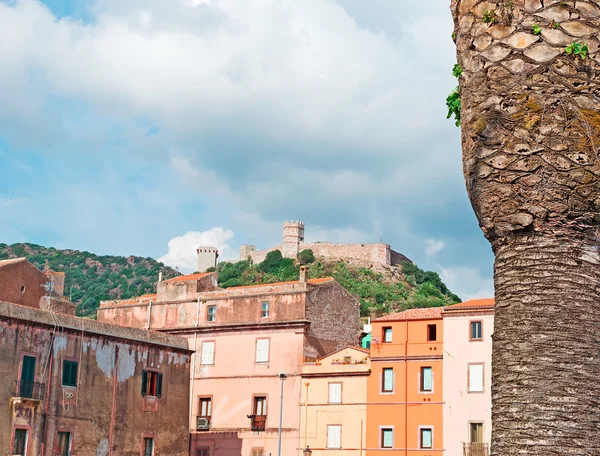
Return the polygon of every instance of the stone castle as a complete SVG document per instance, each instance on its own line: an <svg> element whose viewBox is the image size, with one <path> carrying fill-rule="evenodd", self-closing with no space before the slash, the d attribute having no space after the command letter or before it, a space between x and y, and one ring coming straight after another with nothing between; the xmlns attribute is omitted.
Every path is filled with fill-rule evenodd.
<svg viewBox="0 0 600 456"><path fill-rule="evenodd" d="M391 249L390 245L381 243L377 244L335 244L328 242L305 243L304 239L305 225L302 221L284 221L282 243L264 250L256 250L256 246L247 244L240 247L240 260L249 260L254 263L262 262L268 253L275 250L280 250L284 258L297 259L300 252L307 249L312 250L316 258L334 261L342 261L368 263L385 266L393 266L405 261L410 261L407 257Z"/></svg>

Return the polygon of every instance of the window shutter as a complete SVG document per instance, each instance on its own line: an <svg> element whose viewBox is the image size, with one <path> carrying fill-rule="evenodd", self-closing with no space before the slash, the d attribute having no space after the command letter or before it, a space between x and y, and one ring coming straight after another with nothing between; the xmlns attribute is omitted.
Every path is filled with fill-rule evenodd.
<svg viewBox="0 0 600 456"><path fill-rule="evenodd" d="M214 351L215 343L213 342L204 342L202 345L202 364L205 365L210 365L214 364Z"/></svg>
<svg viewBox="0 0 600 456"><path fill-rule="evenodd" d="M270 339L258 339L256 345L256 362L269 362L269 345Z"/></svg>
<svg viewBox="0 0 600 456"><path fill-rule="evenodd" d="M479 364L473 364L469 366L469 391L479 392L483 390L483 365Z"/></svg>
<svg viewBox="0 0 600 456"><path fill-rule="evenodd" d="M328 426L328 448L341 448L341 426Z"/></svg>
<svg viewBox="0 0 600 456"><path fill-rule="evenodd" d="M162 393L162 380L163 374L158 372L157 377L156 396L157 397L161 397Z"/></svg>
<svg viewBox="0 0 600 456"><path fill-rule="evenodd" d="M142 387L141 392L142 396L146 396L147 394L148 373L147 371L143 371L142 378Z"/></svg>
<svg viewBox="0 0 600 456"><path fill-rule="evenodd" d="M341 403L341 384L339 383L330 383L329 386L329 402L338 404Z"/></svg>

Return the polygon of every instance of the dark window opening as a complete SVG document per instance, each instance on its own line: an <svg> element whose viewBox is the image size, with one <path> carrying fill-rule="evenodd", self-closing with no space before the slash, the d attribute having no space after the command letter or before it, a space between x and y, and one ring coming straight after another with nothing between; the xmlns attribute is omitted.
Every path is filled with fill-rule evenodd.
<svg viewBox="0 0 600 456"><path fill-rule="evenodd" d="M71 434L68 432L58 432L57 440L57 444L55 450L55 456L69 456L70 452L71 438Z"/></svg>
<svg viewBox="0 0 600 456"><path fill-rule="evenodd" d="M68 360L64 360L63 362L62 385L65 386L76 387L77 385L78 362Z"/></svg>
<svg viewBox="0 0 600 456"><path fill-rule="evenodd" d="M13 446L12 454L15 455L24 456L25 454L27 438L27 430L23 429L15 429L14 439Z"/></svg>
<svg viewBox="0 0 600 456"><path fill-rule="evenodd" d="M437 339L437 325L433 324L427 326L427 340L430 341L436 341Z"/></svg>
<svg viewBox="0 0 600 456"><path fill-rule="evenodd" d="M154 456L155 452L154 451L154 439L152 438L144 438L144 456Z"/></svg>
<svg viewBox="0 0 600 456"><path fill-rule="evenodd" d="M142 396L148 396L161 397L162 393L162 374L157 372L151 371L143 371L142 380Z"/></svg>

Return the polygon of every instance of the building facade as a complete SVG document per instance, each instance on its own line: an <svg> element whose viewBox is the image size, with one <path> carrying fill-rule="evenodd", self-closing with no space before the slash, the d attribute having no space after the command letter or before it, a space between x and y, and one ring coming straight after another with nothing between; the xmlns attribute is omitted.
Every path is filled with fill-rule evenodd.
<svg viewBox="0 0 600 456"><path fill-rule="evenodd" d="M302 368L305 360L317 358L347 346L357 344L360 331L359 316L359 302L332 279L307 280L303 269L300 281L218 289L216 273L197 274L170 279L159 284L157 295L132 300L103 302L98 312L99 321L164 331L186 337L192 350L196 352L192 360L190 419L191 447L193 456L264 456L278 453L279 418L282 411L282 455L300 454L300 420L298 409L302 384Z"/></svg>
<svg viewBox="0 0 600 456"><path fill-rule="evenodd" d="M492 338L494 319L494 299L478 299L446 307L443 312L444 338L444 441L448 455L481 456L488 456L491 437L491 376Z"/></svg>
<svg viewBox="0 0 600 456"><path fill-rule="evenodd" d="M369 351L358 347L349 347L312 362L305 363L302 372L303 381L300 402L300 439L302 448L311 448L313 456L361 456L365 454L366 440L367 396L367 383L371 367Z"/></svg>
<svg viewBox="0 0 600 456"><path fill-rule="evenodd" d="M297 259L300 252L307 249L312 250L316 258L334 261L346 261L376 264L386 266L397 265L404 261L410 261L407 257L391 249L390 245L381 243L369 244L335 244L328 242L322 242L306 243L304 239L305 223L298 221L285 221L283 226L282 243L267 249L257 250L255 245L241 245L239 260L250 260L254 263L262 262L268 253L280 249L284 258Z"/></svg>
<svg viewBox="0 0 600 456"><path fill-rule="evenodd" d="M189 445L187 412L189 403L190 351L186 340L169 335L116 326L41 309L0 302L0 368L5 378L0 384L0 401L5 405L0 413L0 454L27 456L122 456L187 455Z"/></svg>
<svg viewBox="0 0 600 456"><path fill-rule="evenodd" d="M407 455L422 456L440 455L444 452L443 435L443 347L444 339L442 309L438 308L413 309L372 320L371 363L372 371L368 381L367 434L367 456L377 456L393 450Z"/></svg>

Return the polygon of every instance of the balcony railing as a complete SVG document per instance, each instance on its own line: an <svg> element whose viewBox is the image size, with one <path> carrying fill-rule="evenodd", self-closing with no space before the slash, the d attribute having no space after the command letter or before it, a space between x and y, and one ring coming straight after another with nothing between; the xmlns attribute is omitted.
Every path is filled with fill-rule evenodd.
<svg viewBox="0 0 600 456"><path fill-rule="evenodd" d="M15 381L16 385L15 392L16 396L22 398L38 400L43 400L45 395L45 384L36 382L26 381Z"/></svg>
<svg viewBox="0 0 600 456"><path fill-rule="evenodd" d="M205 431L210 429L211 423L211 419L210 417L202 416L197 416L196 419L196 430L201 431Z"/></svg>
<svg viewBox="0 0 600 456"><path fill-rule="evenodd" d="M477 443L473 442L471 443L463 443L463 456L489 456L489 443Z"/></svg>
<svg viewBox="0 0 600 456"><path fill-rule="evenodd" d="M264 431L266 426L266 415L250 415L249 417L251 420L251 427L253 431Z"/></svg>

